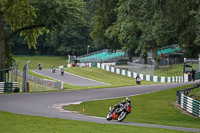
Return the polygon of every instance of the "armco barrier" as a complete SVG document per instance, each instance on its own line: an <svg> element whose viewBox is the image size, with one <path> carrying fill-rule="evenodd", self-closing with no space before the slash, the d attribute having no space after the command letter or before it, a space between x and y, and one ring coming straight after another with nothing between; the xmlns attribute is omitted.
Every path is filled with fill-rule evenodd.
<svg viewBox="0 0 200 133"><path fill-rule="evenodd" d="M41 79L32 75L29 75L28 73L28 77L27 77L29 81L35 82L35 83L47 86L53 88L63 89L62 86L62 82L58 82L46 79ZM23 76L23 72L18 71L18 76L24 77Z"/></svg>
<svg viewBox="0 0 200 133"><path fill-rule="evenodd" d="M200 84L198 84L194 86L186 89L176 91L176 97L177 103L181 105L181 108L194 115L195 116L200 117L200 101L193 99L187 96L190 91L192 90L200 87Z"/></svg>
<svg viewBox="0 0 200 133"><path fill-rule="evenodd" d="M164 83L166 82L171 83L173 82L176 83L183 82L183 77L179 76L175 77L167 77L155 76L142 74L138 73L125 70L119 69L120 68L111 67L111 66L100 63L97 63L97 68L103 69L107 71L112 72L117 74L122 75L133 78L136 78L137 75L139 75L142 81L143 80L155 82L159 82Z"/></svg>

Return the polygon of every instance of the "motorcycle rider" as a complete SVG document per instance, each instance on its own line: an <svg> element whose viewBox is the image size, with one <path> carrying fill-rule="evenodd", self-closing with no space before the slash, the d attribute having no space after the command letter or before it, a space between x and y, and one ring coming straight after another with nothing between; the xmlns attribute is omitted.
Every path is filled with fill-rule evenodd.
<svg viewBox="0 0 200 133"><path fill-rule="evenodd" d="M61 76L64 76L64 69L62 67L61 72Z"/></svg>
<svg viewBox="0 0 200 133"><path fill-rule="evenodd" d="M53 65L52 70L52 72L55 73L55 67Z"/></svg>
<svg viewBox="0 0 200 133"><path fill-rule="evenodd" d="M125 97L127 98L120 103L113 106L115 107L113 109L112 110L110 106L110 114L111 114L118 108L120 108L120 106L124 106L125 104L129 103L131 107L131 98L129 97ZM116 112L117 114L117 111Z"/></svg>

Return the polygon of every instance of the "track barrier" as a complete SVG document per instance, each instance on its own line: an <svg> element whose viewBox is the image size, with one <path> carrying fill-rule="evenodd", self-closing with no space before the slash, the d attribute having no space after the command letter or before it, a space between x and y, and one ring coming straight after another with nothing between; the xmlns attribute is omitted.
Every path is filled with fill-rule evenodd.
<svg viewBox="0 0 200 133"><path fill-rule="evenodd" d="M180 90L176 91L176 97L177 103L181 105L181 108L185 110L195 116L200 117L200 101L199 101L187 96L191 90L195 89L200 87L200 83L192 87L182 90Z"/></svg>

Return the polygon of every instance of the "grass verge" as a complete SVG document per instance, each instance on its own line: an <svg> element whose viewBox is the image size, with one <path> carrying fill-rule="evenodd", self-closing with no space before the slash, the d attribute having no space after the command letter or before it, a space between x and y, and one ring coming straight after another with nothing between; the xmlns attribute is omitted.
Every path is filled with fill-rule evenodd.
<svg viewBox="0 0 200 133"><path fill-rule="evenodd" d="M195 88L197 89L193 89L188 95L189 97L193 97L192 98L200 101L200 88Z"/></svg>
<svg viewBox="0 0 200 133"><path fill-rule="evenodd" d="M28 60L32 61L29 63L29 69L38 69L38 64L41 64L42 66L42 68L52 68L52 66L53 66L57 67L61 65L65 65L66 63L66 59L68 58L59 56L57 57L50 57L34 56L33 56L17 57L19 56L15 57L14 58L17 63L19 63L19 66L18 67L20 71L22 71L24 66Z"/></svg>
<svg viewBox="0 0 200 133"><path fill-rule="evenodd" d="M17 114L9 113L0 111L0 120L1 118L0 125L0 132L3 133L81 133L109 133L113 132L118 133L126 132L143 133L187 133L182 131L170 130L157 128L137 127L135 126L119 125L101 124L88 122L69 120L53 118L48 118L36 116L19 115ZM189 133L191 132L186 132Z"/></svg>
<svg viewBox="0 0 200 133"><path fill-rule="evenodd" d="M136 80L133 78L128 77L112 73L98 68L69 68L65 69L65 71L81 76L95 80L106 83L110 84L110 87L127 86L132 86L136 85ZM148 85L151 84L157 84L154 82L142 81L142 84Z"/></svg>
<svg viewBox="0 0 200 133"><path fill-rule="evenodd" d="M125 121L132 122L137 122L155 124L163 125L176 126L186 127L193 128L200 128L200 119L198 118L193 118L187 115L183 114L178 110L176 110L173 104L174 101L175 103L176 97L176 90L180 90L181 89L190 87L190 85L187 86L181 87L180 87L168 90L166 90L149 94L140 95L131 97L133 106L132 109L132 113L127 116L125 120ZM107 115L109 106L112 106L122 101L125 98L116 98L118 99L100 100L94 101L84 102L79 105L73 105L66 107L65 108L69 110L77 111L77 112L85 114L86 115L104 117ZM84 107L84 113L82 111Z"/></svg>

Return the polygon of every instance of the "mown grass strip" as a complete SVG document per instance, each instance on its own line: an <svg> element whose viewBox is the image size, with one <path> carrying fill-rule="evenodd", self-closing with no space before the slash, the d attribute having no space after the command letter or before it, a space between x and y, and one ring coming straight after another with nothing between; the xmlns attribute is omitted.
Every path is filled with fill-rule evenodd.
<svg viewBox="0 0 200 133"><path fill-rule="evenodd" d="M97 123L69 120L54 118L49 118L37 116L32 116L22 115L4 112L0 111L0 132L3 133L109 133L113 132L118 133L130 132L139 133L189 133L191 132L186 132L174 130L169 130L165 129L155 128L140 127L123 125L100 124Z"/></svg>
<svg viewBox="0 0 200 133"><path fill-rule="evenodd" d="M131 97L132 101L133 109L131 114L129 114L125 120L125 121L132 122L137 122L155 124L163 125L176 126L186 127L193 128L200 128L200 119L198 118L193 118L187 115L183 114L173 106L176 99L176 90L178 90L190 87L190 85L187 86L181 87L180 87L168 90L166 90L149 94L140 95ZM77 112L85 114L86 115L104 117L107 115L109 106L112 106L122 101L125 98L120 98L116 99L103 100L84 102L79 105L72 105L66 108L69 110L77 111ZM84 113L82 111L84 107Z"/></svg>
<svg viewBox="0 0 200 133"><path fill-rule="evenodd" d="M98 68L69 68L65 69L65 71L81 76L91 79L106 83L110 84L110 87L127 86L135 86L136 84L136 80L133 78L128 77L112 73ZM145 81L142 81L143 86L144 85L155 84L157 83Z"/></svg>
<svg viewBox="0 0 200 133"><path fill-rule="evenodd" d="M22 71L24 66L27 62L28 60L32 61L29 63L29 70L32 69L38 69L38 64L41 64L42 66L42 68L52 68L52 66L55 66L56 68L61 65L66 65L67 61L66 63L66 59L68 58L60 56L53 57L49 57L33 56L17 57L19 56L15 57L14 58L17 63L19 63L19 66L18 67L20 71Z"/></svg>

